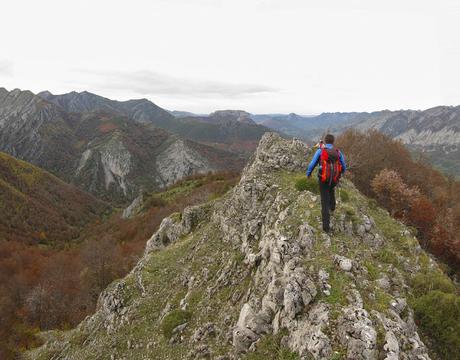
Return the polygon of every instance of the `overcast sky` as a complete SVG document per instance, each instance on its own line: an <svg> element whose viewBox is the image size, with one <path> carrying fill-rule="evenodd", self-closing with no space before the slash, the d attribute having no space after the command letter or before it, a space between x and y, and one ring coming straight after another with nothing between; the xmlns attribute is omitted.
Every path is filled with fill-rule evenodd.
<svg viewBox="0 0 460 360"><path fill-rule="evenodd" d="M218 109L242 109L255 113L290 113L311 114L326 111L367 111L385 109L423 109L438 105L460 105L460 5L458 1L442 0L431 1L417 0L314 0L90 0L67 1L61 0L1 1L0 25L0 87L28 89L36 93L45 89L57 94L85 90L116 99L147 98L165 108L205 113Z"/></svg>

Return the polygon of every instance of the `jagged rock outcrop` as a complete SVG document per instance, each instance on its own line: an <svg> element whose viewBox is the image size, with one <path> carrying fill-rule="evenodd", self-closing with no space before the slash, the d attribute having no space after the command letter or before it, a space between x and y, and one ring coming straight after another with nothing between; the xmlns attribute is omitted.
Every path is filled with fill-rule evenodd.
<svg viewBox="0 0 460 360"><path fill-rule="evenodd" d="M303 174L310 152L299 140L285 140L274 134L266 134L242 175L240 183L222 198L201 206L188 208L181 214L174 214L164 219L158 230L147 243L145 254L127 277L113 284L101 295L97 312L71 331L59 334L40 348L28 354L29 358L48 359L54 356L69 359L87 359L105 356L115 359L243 359L247 353L263 351L267 343L275 343L287 355L302 359L400 359L429 360L428 350L415 325L413 312L406 299L410 294L410 278L420 271L422 262L434 272L440 270L419 247L417 241L403 225L390 219L386 212L373 206L345 179L340 190L348 192L350 201L340 203L334 215L333 234L327 235L320 230L319 198L315 192L295 190L294 184ZM388 260L388 254L397 253L397 258ZM390 223L393 229L390 237L387 232Z"/></svg>

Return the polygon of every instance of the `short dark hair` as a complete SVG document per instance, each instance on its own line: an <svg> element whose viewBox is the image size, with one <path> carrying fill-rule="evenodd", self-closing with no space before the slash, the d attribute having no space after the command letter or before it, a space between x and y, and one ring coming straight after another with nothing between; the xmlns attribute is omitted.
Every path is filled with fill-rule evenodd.
<svg viewBox="0 0 460 360"><path fill-rule="evenodd" d="M326 144L333 144L335 139L333 135L331 134L327 134L326 136L325 134L324 140Z"/></svg>

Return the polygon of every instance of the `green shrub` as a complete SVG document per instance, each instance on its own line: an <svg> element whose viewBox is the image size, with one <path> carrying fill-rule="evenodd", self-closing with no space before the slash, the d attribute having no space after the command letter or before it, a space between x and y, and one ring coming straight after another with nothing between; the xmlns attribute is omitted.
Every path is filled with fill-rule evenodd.
<svg viewBox="0 0 460 360"><path fill-rule="evenodd" d="M376 200L374 199L369 198L368 201L368 205L371 210L376 210L378 208L378 204Z"/></svg>
<svg viewBox="0 0 460 360"><path fill-rule="evenodd" d="M168 339L173 335L173 330L178 326L185 323L190 319L191 315L189 311L182 310L180 309L176 309L167 314L163 319L161 325L164 336Z"/></svg>
<svg viewBox="0 0 460 360"><path fill-rule="evenodd" d="M151 195L144 201L143 205L143 209L149 209L155 207L164 207L166 204L166 202L161 198L157 196L153 195Z"/></svg>
<svg viewBox="0 0 460 360"><path fill-rule="evenodd" d="M350 199L349 193L345 190L339 189L337 189L340 195L340 199L344 202L348 202Z"/></svg>
<svg viewBox="0 0 460 360"><path fill-rule="evenodd" d="M315 194L319 194L319 187L318 182L317 180L312 178L302 177L295 182L295 188L299 191L304 191L306 190L311 192Z"/></svg>
<svg viewBox="0 0 460 360"><path fill-rule="evenodd" d="M452 293L447 294L439 290L435 290L414 299L412 304L417 322L426 336L430 338L435 350L443 359L456 360L460 359L460 298Z"/></svg>
<svg viewBox="0 0 460 360"><path fill-rule="evenodd" d="M454 293L455 287L451 280L445 275L441 273L437 272L429 272L427 273L420 273L415 276L412 281L412 287L416 296L420 296L436 290L446 293Z"/></svg>

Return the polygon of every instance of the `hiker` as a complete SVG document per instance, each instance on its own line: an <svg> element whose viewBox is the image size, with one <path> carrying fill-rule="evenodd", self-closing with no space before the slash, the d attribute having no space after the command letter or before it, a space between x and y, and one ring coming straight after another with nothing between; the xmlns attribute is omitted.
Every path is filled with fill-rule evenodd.
<svg viewBox="0 0 460 360"><path fill-rule="evenodd" d="M319 164L318 175L319 185L321 198L322 214L322 224L324 232L330 232L330 212L334 211L336 206L335 193L335 187L338 183L341 175L346 172L346 166L344 156L341 151L334 147L334 136L331 134L327 134L324 138L324 146L319 146L310 163L306 172L307 177L310 177L315 167Z"/></svg>

